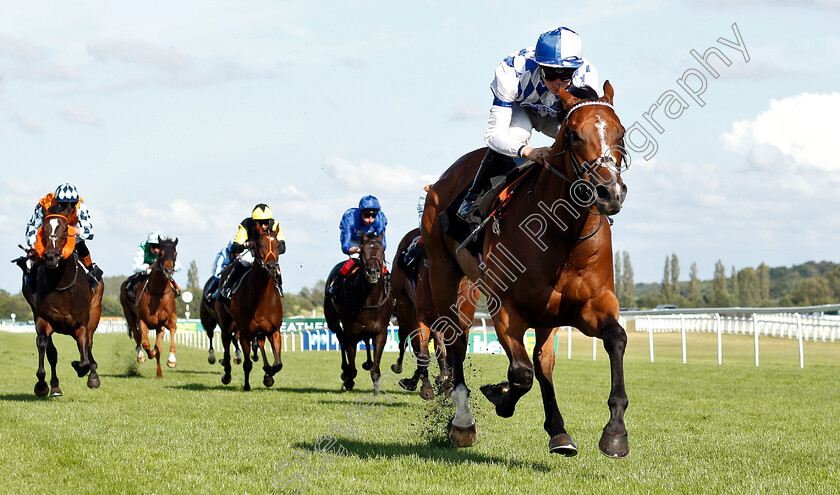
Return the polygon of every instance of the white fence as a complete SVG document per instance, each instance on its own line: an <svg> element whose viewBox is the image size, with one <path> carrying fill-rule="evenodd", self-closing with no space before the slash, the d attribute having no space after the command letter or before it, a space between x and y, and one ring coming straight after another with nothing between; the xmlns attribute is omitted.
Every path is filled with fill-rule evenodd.
<svg viewBox="0 0 840 495"><path fill-rule="evenodd" d="M682 336L682 361L686 364L686 334L692 332L707 332L717 334L717 344L718 364L722 364L722 334L750 335L754 337L755 366L759 366L759 336L793 339L798 340L800 367L804 367L804 341L836 342L840 327L840 316L823 314L825 311L840 311L840 304L793 308L723 308L624 312L621 317L635 317L635 330L649 333L649 343L650 361L654 362L654 333L669 332L680 332Z"/></svg>

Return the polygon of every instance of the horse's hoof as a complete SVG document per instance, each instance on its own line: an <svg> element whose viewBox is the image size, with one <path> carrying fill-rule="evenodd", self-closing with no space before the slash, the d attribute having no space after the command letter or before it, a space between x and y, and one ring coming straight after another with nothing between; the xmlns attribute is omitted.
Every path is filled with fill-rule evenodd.
<svg viewBox="0 0 840 495"><path fill-rule="evenodd" d="M372 368L373 364L371 361L368 361L362 364L362 368L367 371L368 371Z"/></svg>
<svg viewBox="0 0 840 495"><path fill-rule="evenodd" d="M90 370L90 365L85 366L81 366L81 365L79 361L72 361L71 365L77 373L78 377L82 377L86 375Z"/></svg>
<svg viewBox="0 0 840 495"><path fill-rule="evenodd" d="M402 365L399 365L395 363L391 365L391 369L394 373L399 374L403 373L402 372Z"/></svg>
<svg viewBox="0 0 840 495"><path fill-rule="evenodd" d="M241 364L242 361L241 357L234 357L234 364L238 365Z"/></svg>
<svg viewBox="0 0 840 495"><path fill-rule="evenodd" d="M208 356L208 363L212 365L213 364L215 364L216 360L215 354L212 352L210 352Z"/></svg>
<svg viewBox="0 0 840 495"><path fill-rule="evenodd" d="M400 386L405 390L412 391L416 390L417 384L417 380L407 379L403 378L405 379L400 379L399 382Z"/></svg>
<svg viewBox="0 0 840 495"><path fill-rule="evenodd" d="M490 402L492 402L497 408L497 415L498 413L498 407L503 397L510 389L509 383L506 380L497 384L486 384L481 386L480 390Z"/></svg>
<svg viewBox="0 0 840 495"><path fill-rule="evenodd" d="M61 397L63 394L61 390L58 386L51 388L49 396L52 397Z"/></svg>
<svg viewBox="0 0 840 495"><path fill-rule="evenodd" d="M425 400L430 400L434 398L434 390L429 382L425 382L421 387L420 394L421 398Z"/></svg>
<svg viewBox="0 0 840 495"><path fill-rule="evenodd" d="M353 389L355 384L353 380L348 380L350 381L345 381L343 384L344 388L348 391L350 391Z"/></svg>
<svg viewBox="0 0 840 495"><path fill-rule="evenodd" d="M269 375L265 375L264 378L263 382L266 387L272 387L274 383L274 378Z"/></svg>
<svg viewBox="0 0 840 495"><path fill-rule="evenodd" d="M146 356L144 355L138 355L137 359L137 363L141 364L145 362L146 360Z"/></svg>
<svg viewBox="0 0 840 495"><path fill-rule="evenodd" d="M46 382L38 382L34 388L34 392L37 397L47 397L49 392L49 388Z"/></svg>
<svg viewBox="0 0 840 495"><path fill-rule="evenodd" d="M248 383L246 383L243 388L244 391L250 391L251 389L250 384Z"/></svg>
<svg viewBox="0 0 840 495"><path fill-rule="evenodd" d="M98 376L99 375L91 374L88 378L87 385L89 388L94 389L99 387L100 385L100 380Z"/></svg>
<svg viewBox="0 0 840 495"><path fill-rule="evenodd" d="M549 452L569 457L577 455L578 449L569 434L565 433L561 433L551 438L549 444Z"/></svg>
<svg viewBox="0 0 840 495"><path fill-rule="evenodd" d="M459 427L453 424L450 419L449 426L449 440L457 447L469 447L473 445L477 442L477 433L474 421L470 426L464 427Z"/></svg>
<svg viewBox="0 0 840 495"><path fill-rule="evenodd" d="M231 380L231 375L229 374L223 374L221 380L224 385L226 385L230 384Z"/></svg>
<svg viewBox="0 0 840 495"><path fill-rule="evenodd" d="M604 432L599 442L599 450L606 456L612 458L626 458L629 454L629 446L627 432L622 435L609 434Z"/></svg>
<svg viewBox="0 0 840 495"><path fill-rule="evenodd" d="M166 363L169 368L175 368L177 364L176 356L172 355L171 354Z"/></svg>

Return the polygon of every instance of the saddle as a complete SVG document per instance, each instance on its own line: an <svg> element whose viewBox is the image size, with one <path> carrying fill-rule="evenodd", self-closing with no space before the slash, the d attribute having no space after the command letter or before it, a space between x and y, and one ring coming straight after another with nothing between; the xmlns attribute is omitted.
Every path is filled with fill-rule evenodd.
<svg viewBox="0 0 840 495"><path fill-rule="evenodd" d="M425 263L428 267L428 260L424 258L426 253L426 247L419 243L421 235L416 235L408 245L401 250L400 254L397 258L397 265L402 269L409 281L416 285L420 264Z"/></svg>
<svg viewBox="0 0 840 495"><path fill-rule="evenodd" d="M523 179L533 170L538 170L538 167L533 167L534 163L524 158L509 158L503 169L503 173L490 179L490 186L481 192L476 199L477 209L481 222L474 224L466 221L457 215L458 209L469 188L468 184L438 216L442 229L446 234L460 243L458 251L465 248L475 257L481 250L481 233L489 220L500 215L513 193L524 183Z"/></svg>

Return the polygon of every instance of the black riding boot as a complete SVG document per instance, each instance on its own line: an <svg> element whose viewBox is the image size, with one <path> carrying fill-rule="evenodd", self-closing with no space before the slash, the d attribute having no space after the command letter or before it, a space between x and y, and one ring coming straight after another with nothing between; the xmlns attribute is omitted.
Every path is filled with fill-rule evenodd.
<svg viewBox="0 0 840 495"><path fill-rule="evenodd" d="M235 262L232 267L230 272L221 287L219 291L219 296L224 299L230 301L232 286L235 282L240 276L245 267L238 262Z"/></svg>
<svg viewBox="0 0 840 495"><path fill-rule="evenodd" d="M279 293L280 297L282 298L284 297L284 293L282 287L282 276L279 272L275 275L274 279L275 287Z"/></svg>
<svg viewBox="0 0 840 495"><path fill-rule="evenodd" d="M457 213L460 218L469 222L472 216L479 220L475 211L476 207L475 202L479 193L488 185L490 178L498 174L503 155L489 148L486 153L481 162L473 182L464 198L462 203L459 208Z"/></svg>

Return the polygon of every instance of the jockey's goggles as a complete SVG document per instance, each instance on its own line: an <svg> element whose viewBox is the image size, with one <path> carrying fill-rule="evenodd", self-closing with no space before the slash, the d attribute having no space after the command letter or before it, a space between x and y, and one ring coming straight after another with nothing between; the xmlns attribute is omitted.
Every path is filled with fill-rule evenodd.
<svg viewBox="0 0 840 495"><path fill-rule="evenodd" d="M542 79L546 81L565 80L571 80L577 68L569 67L570 68L556 67L551 67L541 66L540 69Z"/></svg>
<svg viewBox="0 0 840 495"><path fill-rule="evenodd" d="M376 217L378 210L372 209L365 209L361 211L361 217L363 218L367 218Z"/></svg>

